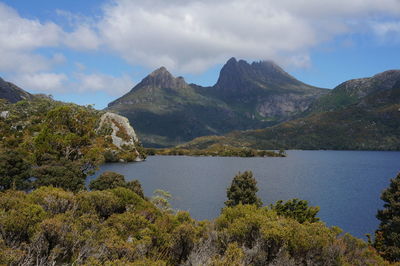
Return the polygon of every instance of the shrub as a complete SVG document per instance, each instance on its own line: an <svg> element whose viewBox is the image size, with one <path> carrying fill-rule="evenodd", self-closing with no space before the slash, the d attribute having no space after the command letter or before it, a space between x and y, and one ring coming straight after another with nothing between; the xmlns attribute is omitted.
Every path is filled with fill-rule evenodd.
<svg viewBox="0 0 400 266"><path fill-rule="evenodd" d="M280 215L297 220L299 223L310 222L312 223L320 220L316 216L319 211L319 207L309 207L306 200L293 199L285 202L285 203L281 200L277 201L275 204L270 206L272 210L275 210L279 216Z"/></svg>

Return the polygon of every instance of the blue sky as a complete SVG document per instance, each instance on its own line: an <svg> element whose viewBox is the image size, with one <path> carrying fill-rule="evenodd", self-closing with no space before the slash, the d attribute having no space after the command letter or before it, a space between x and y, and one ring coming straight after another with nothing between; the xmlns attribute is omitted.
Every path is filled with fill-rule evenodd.
<svg viewBox="0 0 400 266"><path fill-rule="evenodd" d="M56 1L44 0L7 0L0 3L0 76L31 92L52 94L56 99L84 104L95 104L95 108L104 108L106 104L127 92L152 70L164 65L176 76L184 76L187 81L207 86L216 83L221 66L232 56L250 61L257 60L273 60L301 81L317 86L331 88L348 79L371 76L382 71L400 68L400 0L354 0L350 2L343 0L299 0L295 2L288 0L275 1L271 0L221 0L217 2L209 0L150 0L146 1L134 0L74 1L60 0Z"/></svg>

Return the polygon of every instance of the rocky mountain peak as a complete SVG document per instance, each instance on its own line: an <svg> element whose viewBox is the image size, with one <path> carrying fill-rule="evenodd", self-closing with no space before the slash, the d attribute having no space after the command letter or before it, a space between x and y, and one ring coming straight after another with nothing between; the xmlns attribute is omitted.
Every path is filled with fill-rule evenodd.
<svg viewBox="0 0 400 266"><path fill-rule="evenodd" d="M149 76L172 76L172 74L163 66L155 70L151 73L150 72Z"/></svg>
<svg viewBox="0 0 400 266"><path fill-rule="evenodd" d="M225 90L229 91L236 90L241 90L244 88L249 88L257 84L264 87L270 87L281 86L289 84L299 85L303 84L290 75L272 61L262 61L254 62L250 64L244 60L237 60L233 57L227 61L227 62L220 71L220 75L215 87L221 90Z"/></svg>
<svg viewBox="0 0 400 266"><path fill-rule="evenodd" d="M164 67L160 67L151 73L140 82L140 83L132 89L135 90L138 88L148 87L149 88L168 88L179 89L187 87L188 85L182 77L175 77Z"/></svg>

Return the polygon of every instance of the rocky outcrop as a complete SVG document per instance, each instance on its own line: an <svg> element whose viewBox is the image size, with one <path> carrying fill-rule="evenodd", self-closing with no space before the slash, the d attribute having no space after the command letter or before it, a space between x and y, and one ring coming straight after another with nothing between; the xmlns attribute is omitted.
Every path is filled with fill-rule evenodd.
<svg viewBox="0 0 400 266"><path fill-rule="evenodd" d="M111 136L112 142L117 148L122 150L127 149L135 149L136 157L135 161L141 161L145 158L138 152L139 145L139 140L134 130L130 124L128 119L120 115L110 112L106 112L101 116L99 125L96 131L98 132L105 132Z"/></svg>

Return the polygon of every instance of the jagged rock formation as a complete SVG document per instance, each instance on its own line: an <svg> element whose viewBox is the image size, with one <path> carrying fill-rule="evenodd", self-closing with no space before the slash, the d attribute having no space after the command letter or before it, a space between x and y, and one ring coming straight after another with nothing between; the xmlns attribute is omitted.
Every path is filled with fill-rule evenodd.
<svg viewBox="0 0 400 266"><path fill-rule="evenodd" d="M0 80L0 99L4 99L12 103L19 102L17 101L28 99L32 99L33 95L30 94L12 83L4 81L1 77Z"/></svg>
<svg viewBox="0 0 400 266"><path fill-rule="evenodd" d="M182 77L174 77L163 67L156 70L145 78L129 92L120 98L110 103L107 109L124 115L134 124L144 144L148 146L167 146L176 145L199 136L215 134L223 134L236 130L254 129L272 125L289 119L306 110L313 100L327 93L326 90L313 87L298 81L272 62L255 62L250 64L242 60L238 61L232 57L222 69L217 83L211 87L203 87L192 84L187 84Z"/></svg>

